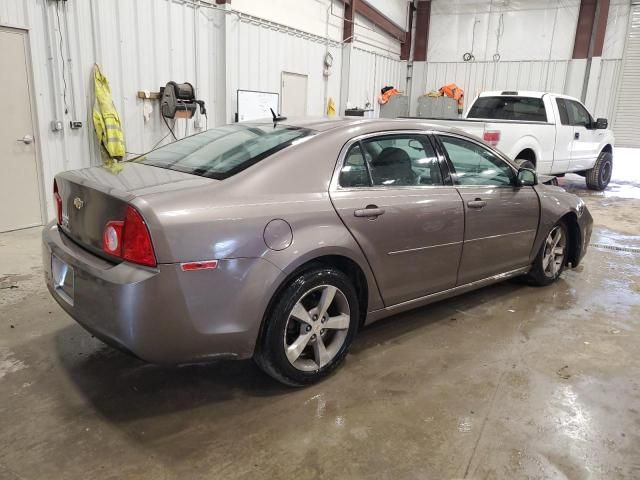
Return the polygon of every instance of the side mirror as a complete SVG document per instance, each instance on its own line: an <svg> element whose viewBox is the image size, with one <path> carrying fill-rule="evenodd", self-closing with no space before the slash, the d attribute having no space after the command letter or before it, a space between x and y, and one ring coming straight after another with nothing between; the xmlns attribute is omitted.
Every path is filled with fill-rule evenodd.
<svg viewBox="0 0 640 480"><path fill-rule="evenodd" d="M520 168L518 171L517 178L518 186L533 186L538 184L538 180L536 172L534 170L526 168Z"/></svg>
<svg viewBox="0 0 640 480"><path fill-rule="evenodd" d="M605 118L598 118L595 123L596 123L595 126L596 129L607 129L608 127L608 120Z"/></svg>

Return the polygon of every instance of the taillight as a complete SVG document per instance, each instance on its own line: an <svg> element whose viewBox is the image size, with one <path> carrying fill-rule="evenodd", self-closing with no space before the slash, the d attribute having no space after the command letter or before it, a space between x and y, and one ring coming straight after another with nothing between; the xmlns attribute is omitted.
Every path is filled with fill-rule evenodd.
<svg viewBox="0 0 640 480"><path fill-rule="evenodd" d="M497 146L500 140L500 131L494 131L488 130L484 132L483 138L485 141L493 146Z"/></svg>
<svg viewBox="0 0 640 480"><path fill-rule="evenodd" d="M53 194L56 208L57 220L57 224L60 225L62 224L62 199L59 193L57 183L55 179L54 178L53 190Z"/></svg>
<svg viewBox="0 0 640 480"><path fill-rule="evenodd" d="M120 257L122 256L122 248L123 238L122 234L124 225L124 221L111 221L106 224L103 234L103 250L112 255Z"/></svg>
<svg viewBox="0 0 640 480"><path fill-rule="evenodd" d="M143 265L155 267L157 263L149 231L144 220L138 211L133 206L127 206L125 217L125 221L109 221L105 226L103 233L103 250L108 254L122 258L127 261Z"/></svg>

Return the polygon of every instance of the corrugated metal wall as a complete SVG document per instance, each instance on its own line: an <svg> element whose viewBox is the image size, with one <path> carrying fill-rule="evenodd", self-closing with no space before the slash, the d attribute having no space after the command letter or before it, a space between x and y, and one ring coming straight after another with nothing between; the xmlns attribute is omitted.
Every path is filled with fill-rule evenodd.
<svg viewBox="0 0 640 480"><path fill-rule="evenodd" d="M414 90L422 94L435 90L448 83L455 83L465 91L465 95L468 105L481 91L510 89L519 90L529 90L563 92L568 66L568 61L523 61L479 62L426 62L425 74L419 78L414 78L415 85Z"/></svg>
<svg viewBox="0 0 640 480"><path fill-rule="evenodd" d="M375 116L379 114L379 106L377 99L381 88L385 86L393 86L404 92L406 87L407 62L359 48L353 47L351 58L351 71L349 79L349 87L348 100L351 105L364 108L367 101L373 107Z"/></svg>
<svg viewBox="0 0 640 480"><path fill-rule="evenodd" d="M436 90L444 84L454 82L465 90L467 107L479 92L490 90L525 90L567 93L567 81L569 61L563 60L553 60L551 61L452 62L426 62L423 69L416 69L413 91L416 97L432 90ZM593 105L587 102L587 106L595 116L612 119L615 100L615 93L620 73L621 59L602 59L596 85Z"/></svg>
<svg viewBox="0 0 640 480"><path fill-rule="evenodd" d="M91 124L92 94L91 73L94 62L98 62L109 79L115 102L124 123L128 151L145 152L166 134L167 130L155 111L147 124L143 117L143 101L135 97L138 90L156 91L169 80L193 82L197 87L201 98L208 102L214 87L209 69L215 57L215 47L211 39L212 29L210 20L188 3L165 0L129 0L54 2L46 0L1 0L0 5L0 24L28 30L32 63L35 98L38 122L35 134L42 163L43 188L46 194L49 218L52 216L51 185L53 174L63 170L84 167L100 161ZM64 120L64 132L51 132L50 125L51 120ZM68 122L72 120L83 121L83 128L71 131ZM61 72L64 63L66 75L66 108L64 98L64 83ZM177 125L178 133L185 134L184 125ZM61 34L63 43L62 56L60 49ZM196 66L196 54L200 59ZM157 102L152 106L157 110Z"/></svg>
<svg viewBox="0 0 640 480"><path fill-rule="evenodd" d="M638 134L638 125L640 121L640 1L634 0L632 5L631 16L624 53L624 59L622 69L622 78L619 84L613 129L618 145L629 147L640 147L640 138Z"/></svg>
<svg viewBox="0 0 640 480"><path fill-rule="evenodd" d="M616 90L620 76L622 60L618 59L602 59L601 66L597 81L595 99L594 105L587 104L587 106L596 118L600 117L607 118L612 124L615 107Z"/></svg>
<svg viewBox="0 0 640 480"><path fill-rule="evenodd" d="M321 37L292 29L270 22L263 21L247 16L227 15L227 56L226 62L227 104L227 121L233 121L236 110L237 89L244 89L273 92L281 94L281 76L283 71L300 74L308 76L307 114L311 116L321 116L326 111L325 98L325 85L327 97L332 97L337 105L340 95L340 78L341 50L337 42L327 41ZM323 76L325 55L327 51L333 56L333 66L328 77Z"/></svg>

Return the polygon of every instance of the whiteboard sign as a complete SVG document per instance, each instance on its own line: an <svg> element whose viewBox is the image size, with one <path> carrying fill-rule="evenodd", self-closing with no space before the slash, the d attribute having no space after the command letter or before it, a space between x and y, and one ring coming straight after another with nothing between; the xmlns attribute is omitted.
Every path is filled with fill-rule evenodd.
<svg viewBox="0 0 640 480"><path fill-rule="evenodd" d="M237 113L236 119L240 122L259 119L272 118L271 109L277 114L279 109L279 93L244 90L237 90Z"/></svg>

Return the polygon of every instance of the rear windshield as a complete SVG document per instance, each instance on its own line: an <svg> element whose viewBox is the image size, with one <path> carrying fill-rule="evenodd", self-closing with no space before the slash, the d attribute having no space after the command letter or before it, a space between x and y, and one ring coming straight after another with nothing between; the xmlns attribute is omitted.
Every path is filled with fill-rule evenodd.
<svg viewBox="0 0 640 480"><path fill-rule="evenodd" d="M283 125L259 124L235 124L212 129L177 141L152 151L133 160L140 163L221 180L232 176L290 145L296 140L311 135L313 131L306 129Z"/></svg>
<svg viewBox="0 0 640 480"><path fill-rule="evenodd" d="M544 104L541 98L529 97L499 96L493 97L478 97L468 113L467 118L495 119L506 120L535 121L546 122L547 118Z"/></svg>

